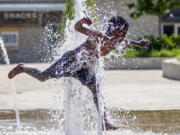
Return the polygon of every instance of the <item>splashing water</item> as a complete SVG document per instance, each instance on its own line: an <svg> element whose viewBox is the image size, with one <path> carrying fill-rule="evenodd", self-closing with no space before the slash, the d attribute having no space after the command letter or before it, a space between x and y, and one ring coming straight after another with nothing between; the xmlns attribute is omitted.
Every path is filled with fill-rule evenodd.
<svg viewBox="0 0 180 135"><path fill-rule="evenodd" d="M78 135L120 135L118 134L125 135L157 135L156 133L150 132L138 132L128 129L126 130L122 129L117 131L111 132L108 131L104 132L102 130L104 110L104 104L101 91L103 74L104 72L103 65L104 67L104 62L103 58L99 58L96 62L94 69L95 74L97 79L96 87L98 88L98 92L99 102L100 106L99 113L96 112L95 107L92 101L91 93L82 86L79 82L74 79L70 78L61 80L57 80L53 82L53 89L58 89L55 96L57 108L58 111L52 114L55 120L59 122L58 124L58 128L54 127L51 129L47 128L43 128L43 130L39 130L33 125L29 125L18 130L14 132L9 126L6 130L6 127L0 127L0 129L2 134L19 135ZM74 31L74 24L80 19L89 15L86 9L85 0L76 0L75 9L76 12L75 19L71 21L67 20L65 32L65 42L56 46L54 54L54 60L62 56L65 51L71 50L75 48L80 45L84 41L85 41L87 37L79 33ZM17 125L20 125L19 111L18 111L16 103L16 93L15 89L14 82L11 81L11 86L13 91L15 108L16 115ZM3 56L8 66L10 64L7 53L2 40L0 40L0 44L3 51ZM99 29L103 29L106 24L103 23L107 21L107 16L101 20L102 24ZM97 50L100 51L100 43L97 48ZM110 55L106 58L110 59ZM166 135L161 133L158 135ZM112 12L113 15L117 13ZM121 50L124 48L118 48Z"/></svg>
<svg viewBox="0 0 180 135"><path fill-rule="evenodd" d="M81 94L80 90L81 88L80 84L76 81L71 79L65 79L65 103L66 101L65 110L65 134L68 135L81 135L83 134L82 123L83 121L80 107L82 106L81 101ZM75 17L73 21L67 20L65 34L65 41L63 46L65 50L68 49L72 49L75 47L79 46L80 42L79 41L85 41L85 37L81 35L76 33L74 30L74 23L75 23L81 18L85 15L82 14L83 9L80 8L83 6L80 6L81 2L82 1L76 1L75 6ZM80 39L81 36L81 40Z"/></svg>
<svg viewBox="0 0 180 135"><path fill-rule="evenodd" d="M77 80L70 78L72 79L63 78L64 82L65 100L63 105L63 102L60 106L64 105L66 107L60 107L59 110L65 110L65 133L63 134L70 135L80 135L91 134L86 131L85 132L87 121L93 125L95 126L90 126L91 128L94 127L98 128L98 133L95 134L101 135L103 134L102 129L102 123L104 111L102 108L104 108L103 101L99 98L100 101L98 102L100 107L99 106L100 110L99 113L95 113L97 114L97 123L93 123L91 119L90 121L90 116L84 116L83 112L84 113L87 113L87 109L88 111L90 107L92 111L92 105L94 103L90 102L88 107L87 102L87 95L92 95L87 92L83 89L86 89ZM63 45L55 49L55 54L59 54L55 56L55 59L60 57L62 56L64 52L71 50L79 46L82 42L86 41L87 37L80 33L75 31L74 28L75 23L84 17L91 16L88 13L86 5L86 0L75 0L75 17L72 21L68 20L67 19L65 33L65 37ZM94 71L97 78L98 97L101 97L101 93L100 92L101 86L99 85L101 81L102 76L101 72L103 72L103 66L102 61L100 58L96 63L96 67L94 67ZM63 119L58 123L62 123ZM88 113L87 115L92 115ZM91 96L91 100L92 102L92 97ZM100 48L100 44L98 47ZM94 109L95 107L96 106L93 106Z"/></svg>
<svg viewBox="0 0 180 135"><path fill-rule="evenodd" d="M16 123L18 128L20 128L21 125L19 111L17 106L16 97L16 91L15 84L13 80L10 80L10 85L11 87L13 100L15 113L16 117ZM3 41L1 37L0 38L0 46L2 50L4 60L5 60L8 70L9 69L10 61L8 57L8 54Z"/></svg>

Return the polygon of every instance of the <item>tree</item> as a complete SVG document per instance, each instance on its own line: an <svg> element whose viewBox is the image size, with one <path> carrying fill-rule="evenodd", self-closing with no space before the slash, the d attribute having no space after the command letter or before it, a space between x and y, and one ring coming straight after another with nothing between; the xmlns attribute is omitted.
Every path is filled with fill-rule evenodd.
<svg viewBox="0 0 180 135"><path fill-rule="evenodd" d="M65 3L66 6L63 12L63 14L61 20L61 26L60 31L62 35L63 35L65 31L65 27L67 18L70 20L73 20L74 18L75 13L74 6L74 0L66 0L66 5Z"/></svg>
<svg viewBox="0 0 180 135"><path fill-rule="evenodd" d="M60 30L61 33L64 34L65 27L66 21L67 19L72 20L74 19L75 11L74 7L75 3L75 0L66 0L66 6L64 11L63 12L62 19L61 17L62 21L62 24ZM96 14L94 13L95 7L93 6L94 0L86 0L86 4L88 9L92 11L92 15Z"/></svg>
<svg viewBox="0 0 180 135"><path fill-rule="evenodd" d="M170 10L175 8L180 7L180 0L137 0L133 3L131 3L127 4L128 8L132 9L132 12L130 14L131 17L136 19L145 14L156 15L161 16L170 12Z"/></svg>

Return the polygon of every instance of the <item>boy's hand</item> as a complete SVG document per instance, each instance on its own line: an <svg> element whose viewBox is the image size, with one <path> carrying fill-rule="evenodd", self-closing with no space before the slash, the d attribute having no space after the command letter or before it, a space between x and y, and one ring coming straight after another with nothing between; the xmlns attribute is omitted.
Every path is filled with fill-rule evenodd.
<svg viewBox="0 0 180 135"><path fill-rule="evenodd" d="M91 19L87 17L88 18L83 18L83 23L87 24L89 27L92 23L92 20Z"/></svg>
<svg viewBox="0 0 180 135"><path fill-rule="evenodd" d="M138 42L138 47L143 48L148 48L150 43L148 40L141 40L139 41Z"/></svg>

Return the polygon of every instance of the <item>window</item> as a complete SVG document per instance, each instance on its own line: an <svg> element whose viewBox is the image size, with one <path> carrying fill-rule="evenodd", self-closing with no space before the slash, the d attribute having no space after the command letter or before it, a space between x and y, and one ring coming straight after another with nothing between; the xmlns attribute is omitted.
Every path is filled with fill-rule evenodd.
<svg viewBox="0 0 180 135"><path fill-rule="evenodd" d="M7 31L9 32L0 32L0 36L1 36L4 42L5 46L13 46L11 47L16 46L17 46L19 41L19 36L18 32L13 32Z"/></svg>
<svg viewBox="0 0 180 135"><path fill-rule="evenodd" d="M33 19L37 18L37 14L34 12L5 12L4 14L4 18L7 19Z"/></svg>
<svg viewBox="0 0 180 135"><path fill-rule="evenodd" d="M163 29L163 33L169 35L170 35L174 34L174 25L164 25Z"/></svg>
<svg viewBox="0 0 180 135"><path fill-rule="evenodd" d="M27 12L0 12L0 26L3 27L18 27L16 26L25 27L23 26L27 27L27 25L30 26L30 25L33 26L39 26L39 25L41 18L39 14L41 13Z"/></svg>
<svg viewBox="0 0 180 135"><path fill-rule="evenodd" d="M180 34L180 25L177 29L177 34Z"/></svg>
<svg viewBox="0 0 180 135"><path fill-rule="evenodd" d="M164 23L166 24L162 24L161 27L161 35L165 34L169 35L176 34L180 34L180 23Z"/></svg>

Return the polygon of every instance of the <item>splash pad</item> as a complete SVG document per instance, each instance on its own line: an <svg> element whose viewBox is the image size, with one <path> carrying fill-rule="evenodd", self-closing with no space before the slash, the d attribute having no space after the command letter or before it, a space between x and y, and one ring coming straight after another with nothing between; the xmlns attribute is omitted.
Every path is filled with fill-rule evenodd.
<svg viewBox="0 0 180 135"><path fill-rule="evenodd" d="M139 131L130 130L130 127L126 126L126 127L116 131L102 131L102 126L103 120L102 122L103 114L103 100L100 105L102 110L98 115L92 101L91 95L86 88L84 88L77 80L69 79L64 79L60 81L55 81L52 85L52 89L56 89L57 91L56 95L56 99L57 111L50 111L46 114L40 113L36 113L32 115L32 119L29 121L25 121L21 123L21 128L17 128L15 121L8 120L6 121L2 121L1 129L3 134L16 134L20 135L23 134L32 135L30 134L38 135L51 134L56 135L115 135L124 134L128 135L132 134L145 135L156 135L156 133L148 132L142 133ZM66 30L66 37L65 42L63 46L55 49L59 55L54 57L58 58L65 52L76 47L73 45L78 45L87 37L84 37L80 34L74 32L74 23L78 20L87 15L87 13L82 1L77 0L75 5L76 13L76 18L72 21L68 20L66 26L68 26ZM97 63L96 75L101 85L101 81L103 72L102 66L103 68L103 60L100 59ZM43 115L51 115L51 117L46 119L38 120L40 119L35 119L35 115L40 117ZM99 98L101 98L101 87L99 90ZM49 123L45 123L42 121L52 121ZM22 115L24 112L19 113ZM15 114L18 116L18 113Z"/></svg>

